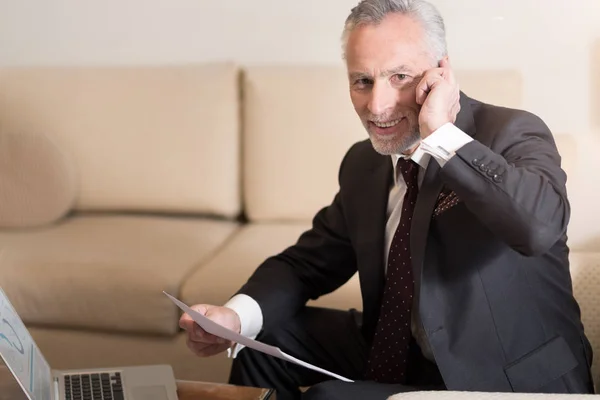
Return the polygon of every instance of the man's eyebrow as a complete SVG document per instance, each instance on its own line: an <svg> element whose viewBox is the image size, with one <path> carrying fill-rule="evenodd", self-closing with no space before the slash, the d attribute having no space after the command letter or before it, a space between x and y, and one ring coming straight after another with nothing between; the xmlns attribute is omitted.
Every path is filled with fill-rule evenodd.
<svg viewBox="0 0 600 400"><path fill-rule="evenodd" d="M353 81L361 79L372 79L372 76L367 73L363 72L353 72L349 74L350 79Z"/></svg>
<svg viewBox="0 0 600 400"><path fill-rule="evenodd" d="M413 71L409 66L405 65L400 65L400 66L384 71L379 75L383 77L391 76L397 74L403 74L412 73ZM365 72L356 71L358 72L353 72L349 74L350 80L367 79L373 79L372 75Z"/></svg>
<svg viewBox="0 0 600 400"><path fill-rule="evenodd" d="M383 72L383 76L388 76L398 74L402 74L411 73L412 69L408 66L404 65L399 66Z"/></svg>

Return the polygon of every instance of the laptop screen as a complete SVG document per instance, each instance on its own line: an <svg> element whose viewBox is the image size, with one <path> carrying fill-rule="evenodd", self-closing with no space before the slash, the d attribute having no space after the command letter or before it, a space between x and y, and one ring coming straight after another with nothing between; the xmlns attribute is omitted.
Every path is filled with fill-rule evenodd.
<svg viewBox="0 0 600 400"><path fill-rule="evenodd" d="M0 355L21 386L33 400L52 400L53 386L51 369L38 348L31 336L2 289L0 287Z"/></svg>

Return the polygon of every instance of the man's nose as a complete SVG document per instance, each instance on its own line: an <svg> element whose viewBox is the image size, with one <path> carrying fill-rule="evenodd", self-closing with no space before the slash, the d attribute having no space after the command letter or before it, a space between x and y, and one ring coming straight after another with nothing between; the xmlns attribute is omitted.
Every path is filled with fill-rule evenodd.
<svg viewBox="0 0 600 400"><path fill-rule="evenodd" d="M382 115L386 113L386 111L393 110L397 104L399 94L397 90L392 87L386 81L376 81L373 86L370 99L368 104L368 108L371 114L376 115Z"/></svg>

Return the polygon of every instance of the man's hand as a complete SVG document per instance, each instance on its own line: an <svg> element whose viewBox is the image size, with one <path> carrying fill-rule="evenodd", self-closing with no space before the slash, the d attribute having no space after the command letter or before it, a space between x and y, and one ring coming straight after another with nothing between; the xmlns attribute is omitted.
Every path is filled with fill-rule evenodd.
<svg viewBox="0 0 600 400"><path fill-rule="evenodd" d="M180 319L179 326L187 332L187 346L193 353L200 357L209 357L220 353L226 350L232 346L232 342L226 340L213 335L206 332L197 324L193 320L189 315L185 314ZM241 332L241 323L238 314L230 308L207 305L194 305L191 308L215 322L237 333Z"/></svg>
<svg viewBox="0 0 600 400"><path fill-rule="evenodd" d="M454 123L460 108L460 93L459 86L455 79L454 74L450 66L448 59L444 58L440 63L440 67L432 69L427 71L418 85L416 89L416 102L422 106L419 115L419 125L421 136L424 139L443 125L449 122Z"/></svg>

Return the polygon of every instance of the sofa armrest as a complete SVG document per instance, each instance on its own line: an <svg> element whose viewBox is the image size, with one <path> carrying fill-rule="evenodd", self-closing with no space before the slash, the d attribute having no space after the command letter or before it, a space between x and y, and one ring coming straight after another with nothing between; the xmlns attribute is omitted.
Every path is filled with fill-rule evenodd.
<svg viewBox="0 0 600 400"><path fill-rule="evenodd" d="M589 400L596 397L595 395L577 394L579 395L569 394L552 394L530 393L508 393L486 392L472 392L450 391L419 391L415 392L399 393L388 398L388 400Z"/></svg>
<svg viewBox="0 0 600 400"><path fill-rule="evenodd" d="M600 303L600 252L585 251L573 251L570 255L570 270L573 283L573 287L574 295L578 302L581 309L581 313L586 335L592 346L594 355L600 354L600 307L598 306ZM595 356L592 368L592 375L597 389L600 387L600 364Z"/></svg>

